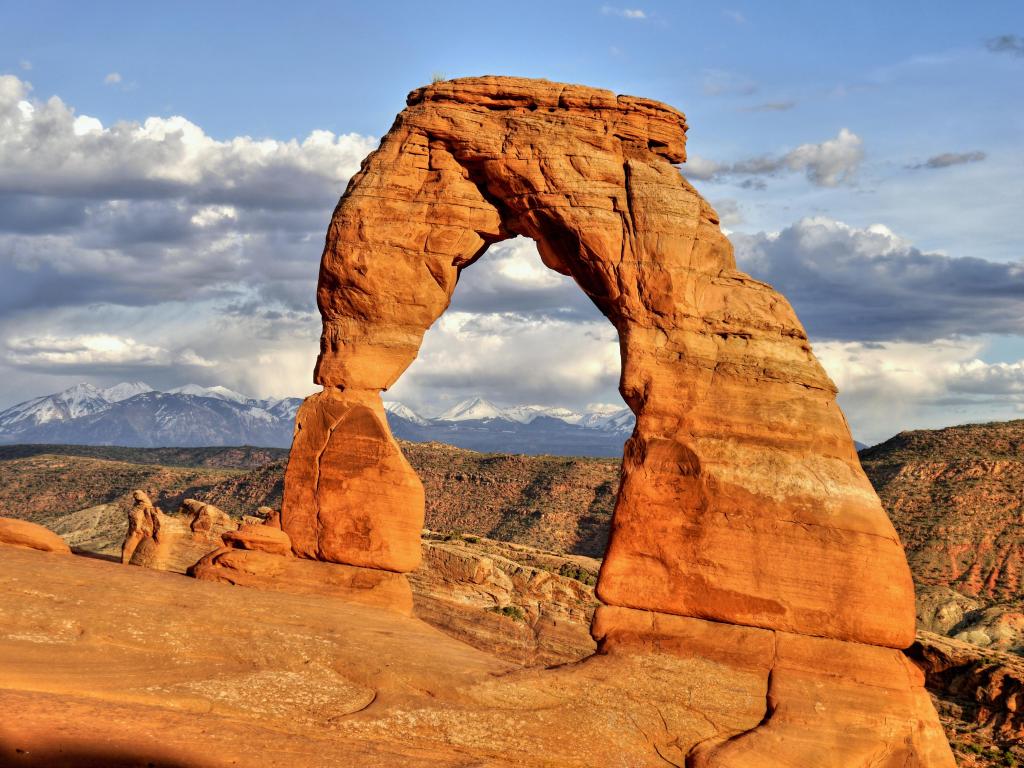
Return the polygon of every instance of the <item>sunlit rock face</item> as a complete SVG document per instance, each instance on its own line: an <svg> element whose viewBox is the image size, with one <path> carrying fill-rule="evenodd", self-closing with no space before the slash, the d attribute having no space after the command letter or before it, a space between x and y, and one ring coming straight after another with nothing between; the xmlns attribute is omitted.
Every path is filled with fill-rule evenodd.
<svg viewBox="0 0 1024 768"><path fill-rule="evenodd" d="M834 391L789 303L769 286L739 272L716 213L675 167L686 160L686 121L682 113L656 102L578 86L512 78L482 77L438 83L412 92L391 129L351 181L330 223L317 289L324 330L314 378L325 390L307 399L298 414L280 521L300 557L406 573L419 565L423 488L389 432L380 397L415 359L425 331L447 309L461 271L483 256L490 244L519 235L533 238L547 267L572 277L618 330L622 355L621 394L638 419L624 450L621 487L597 593L603 604L593 629L603 653L684 652L696 637L710 655L764 676L766 708L761 722L740 740L735 732L709 738L688 757L696 765L953 765L919 676L897 651L914 640L913 585L899 539L861 468Z"/></svg>

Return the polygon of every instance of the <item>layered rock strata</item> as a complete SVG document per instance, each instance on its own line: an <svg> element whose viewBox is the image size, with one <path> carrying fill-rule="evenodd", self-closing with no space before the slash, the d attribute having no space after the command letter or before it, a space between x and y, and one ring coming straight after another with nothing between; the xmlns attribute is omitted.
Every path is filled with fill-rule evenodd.
<svg viewBox="0 0 1024 768"><path fill-rule="evenodd" d="M544 264L576 281L618 331L622 361L620 392L638 420L626 446L610 541L596 588L603 604L593 629L607 652L625 635L655 648L689 654L686 644L664 639L658 627L698 621L709 647L737 639L744 652L728 659L763 671L768 707L761 720L685 757L696 765L953 765L924 689L896 650L910 645L914 635L913 587L901 543L859 464L833 385L817 361L794 311L779 293L739 271L715 212L675 167L686 159L686 120L681 113L657 102L545 81L487 77L443 82L413 91L394 125L350 182L333 215L322 259L317 296L324 327L314 378L325 391L306 400L297 416L295 440L286 475L281 524L301 557L400 572L417 567L423 510L422 487L388 430L380 397L415 359L425 331L446 310L460 275L496 242L520 235L535 239Z"/></svg>

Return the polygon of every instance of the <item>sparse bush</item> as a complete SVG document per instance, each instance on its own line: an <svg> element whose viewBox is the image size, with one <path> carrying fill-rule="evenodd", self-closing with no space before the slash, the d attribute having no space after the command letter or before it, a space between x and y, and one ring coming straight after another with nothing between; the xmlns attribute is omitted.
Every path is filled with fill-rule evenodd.
<svg viewBox="0 0 1024 768"><path fill-rule="evenodd" d="M525 614L519 606L511 605L505 606L495 606L487 609L488 611L502 615L517 621L525 622L526 618Z"/></svg>
<svg viewBox="0 0 1024 768"><path fill-rule="evenodd" d="M571 562L567 562L562 564L559 570L559 575L579 581L589 586L594 586L597 580L597 576L576 564Z"/></svg>

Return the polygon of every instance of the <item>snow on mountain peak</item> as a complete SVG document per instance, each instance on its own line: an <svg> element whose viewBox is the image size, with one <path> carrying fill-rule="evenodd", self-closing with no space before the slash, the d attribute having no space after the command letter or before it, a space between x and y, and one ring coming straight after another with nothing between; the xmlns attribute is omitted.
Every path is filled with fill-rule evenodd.
<svg viewBox="0 0 1024 768"><path fill-rule="evenodd" d="M142 393L155 391L154 388L144 382L138 381L133 382L122 382L99 391L108 402L114 403L123 401Z"/></svg>
<svg viewBox="0 0 1024 768"><path fill-rule="evenodd" d="M245 403L251 398L220 385L205 387L194 384L187 384L182 386L167 390L167 394L181 394L213 398L238 403Z"/></svg>
<svg viewBox="0 0 1024 768"><path fill-rule="evenodd" d="M420 426L428 426L430 422L422 417L412 409L401 402L395 401L384 402L384 407L387 412L393 415L411 422Z"/></svg>
<svg viewBox="0 0 1024 768"><path fill-rule="evenodd" d="M473 397L458 403L435 418L440 421L456 421L498 419L512 420L504 411L492 403L480 397Z"/></svg>

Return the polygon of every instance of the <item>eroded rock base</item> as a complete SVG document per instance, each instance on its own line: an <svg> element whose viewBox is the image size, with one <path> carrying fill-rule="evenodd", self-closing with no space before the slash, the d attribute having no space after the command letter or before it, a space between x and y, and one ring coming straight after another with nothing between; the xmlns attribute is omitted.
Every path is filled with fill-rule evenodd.
<svg viewBox="0 0 1024 768"><path fill-rule="evenodd" d="M188 570L196 579L251 587L295 595L318 595L335 597L350 603L394 611L411 616L413 607L412 591L406 575L381 570L301 559L263 551L224 547L207 555Z"/></svg>
<svg viewBox="0 0 1024 768"><path fill-rule="evenodd" d="M702 621L630 611L599 616L604 654L552 669L524 669L459 642L416 619L318 593L303 596L201 581L170 573L8 547L0 558L0 709L18 714L0 724L0 764L39 766L77 755L75 765L245 766L555 766L768 766L846 768L954 766L930 728L934 718L898 652Z"/></svg>
<svg viewBox="0 0 1024 768"><path fill-rule="evenodd" d="M601 605L595 614L593 629L601 654L663 653L711 658L751 673L763 682L764 702L763 716L752 728L718 734L693 746L685 755L687 768L720 768L826 766L864 766L892 768L956 765L924 683L923 673L899 651L877 646L711 622L677 616Z"/></svg>

